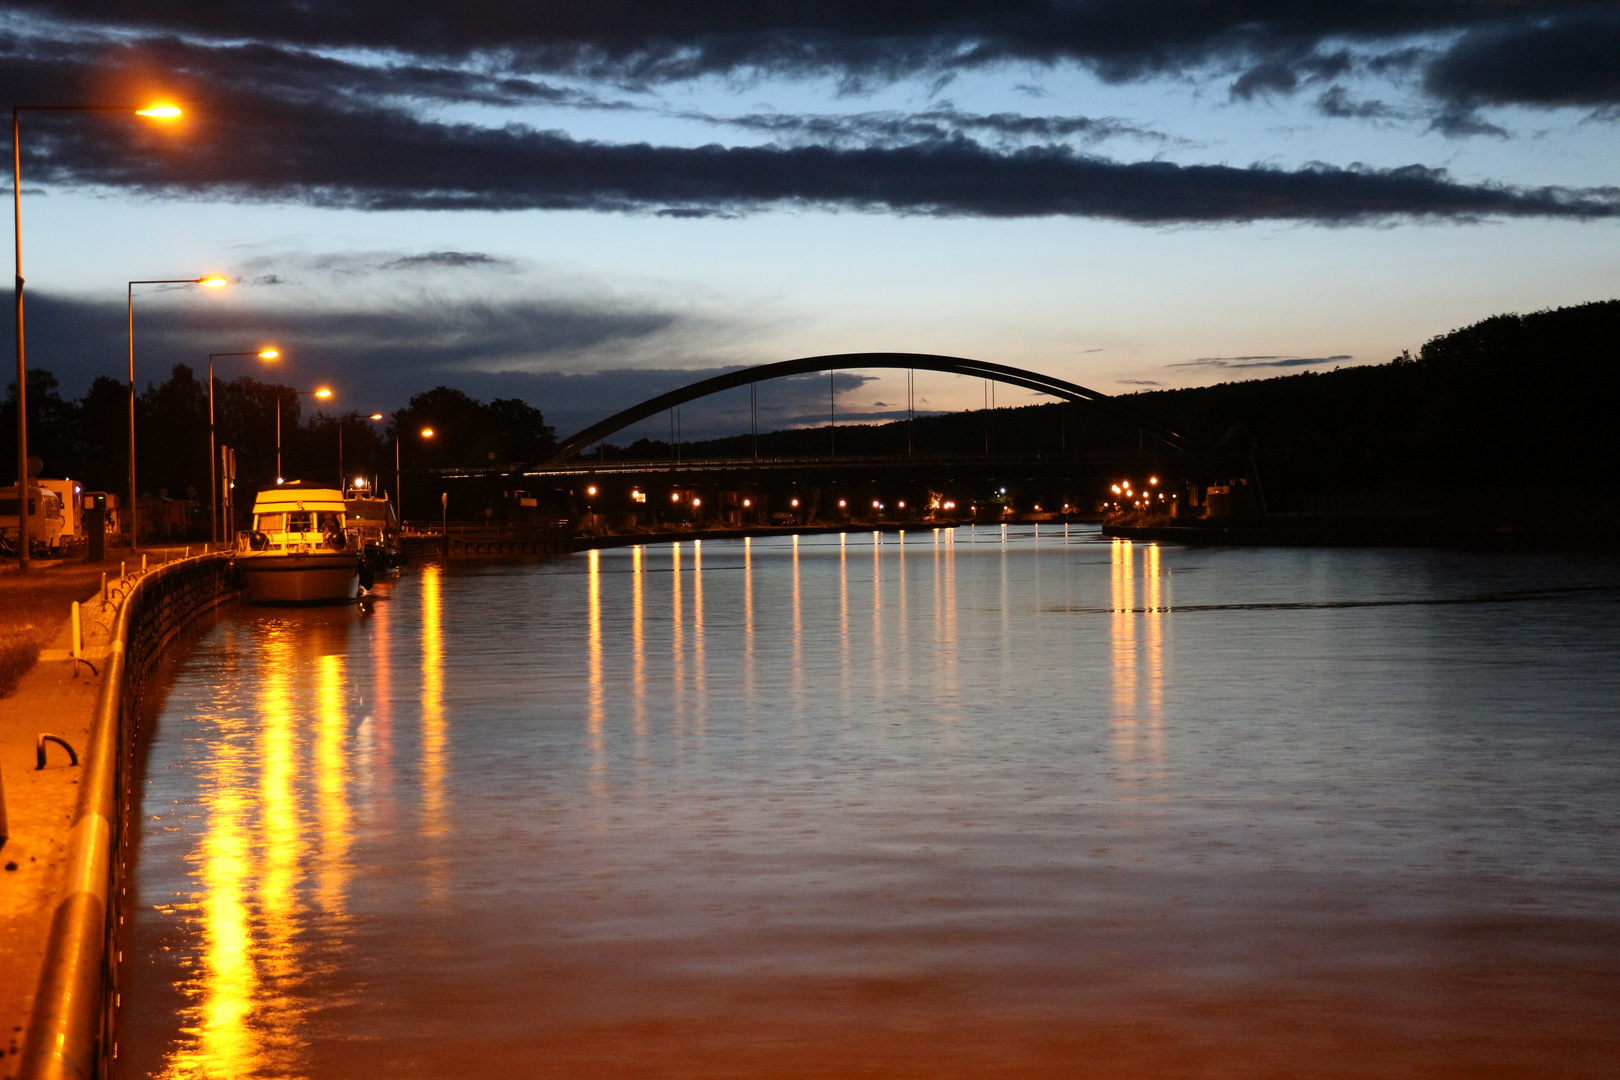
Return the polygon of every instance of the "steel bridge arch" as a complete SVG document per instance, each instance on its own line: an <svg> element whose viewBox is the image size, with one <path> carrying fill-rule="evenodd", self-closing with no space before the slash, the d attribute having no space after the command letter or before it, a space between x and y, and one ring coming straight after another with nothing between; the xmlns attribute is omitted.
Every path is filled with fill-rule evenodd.
<svg viewBox="0 0 1620 1080"><path fill-rule="evenodd" d="M820 355L760 365L705 379L641 402L578 432L559 445L555 453L542 464L557 465L596 442L624 428L676 406L729 389L778 378L843 369L914 369L973 376L1030 389L1065 400L1092 403L1178 450L1195 454L1201 451L1191 440L1159 423L1130 410L1108 395L1061 379L1020 368L974 359L928 354L877 352Z"/></svg>

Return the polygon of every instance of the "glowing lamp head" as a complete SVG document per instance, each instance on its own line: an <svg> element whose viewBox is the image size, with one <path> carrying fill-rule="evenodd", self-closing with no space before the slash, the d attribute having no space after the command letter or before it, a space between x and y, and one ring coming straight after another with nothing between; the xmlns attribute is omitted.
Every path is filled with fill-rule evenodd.
<svg viewBox="0 0 1620 1080"><path fill-rule="evenodd" d="M215 288L226 287L229 283L226 278L219 276L211 276L198 279L196 283L204 287Z"/></svg>
<svg viewBox="0 0 1620 1080"><path fill-rule="evenodd" d="M435 433L433 429L429 427L424 427L420 433L423 438L430 438L434 437Z"/></svg>
<svg viewBox="0 0 1620 1080"><path fill-rule="evenodd" d="M178 117L182 115L182 111L179 107L171 105L156 105L147 108L136 110L136 114L144 117L162 119L169 119Z"/></svg>
<svg viewBox="0 0 1620 1080"><path fill-rule="evenodd" d="M696 507L701 505L701 498L694 497L692 501L692 506Z"/></svg>
<svg viewBox="0 0 1620 1080"><path fill-rule="evenodd" d="M797 508L800 504L799 499L793 498L790 503L791 506Z"/></svg>
<svg viewBox="0 0 1620 1080"><path fill-rule="evenodd" d="M586 491L587 495L591 496L595 496L597 494L598 490L596 486L592 485L592 486L587 487Z"/></svg>
<svg viewBox="0 0 1620 1080"><path fill-rule="evenodd" d="M384 419L384 415L380 413L372 413L369 418L372 421L380 421Z"/></svg>
<svg viewBox="0 0 1620 1080"><path fill-rule="evenodd" d="M330 398L333 396L333 392L328 388L319 388L314 393L315 397L322 400Z"/></svg>

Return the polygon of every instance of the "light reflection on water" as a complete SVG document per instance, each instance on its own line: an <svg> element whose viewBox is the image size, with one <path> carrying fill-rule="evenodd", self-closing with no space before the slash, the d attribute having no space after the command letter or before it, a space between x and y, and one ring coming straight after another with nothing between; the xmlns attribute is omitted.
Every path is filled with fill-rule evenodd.
<svg viewBox="0 0 1620 1080"><path fill-rule="evenodd" d="M1186 551L1046 527L712 541L600 551L550 562L412 567L368 612L232 610L199 633L156 706L120 1032L121 1075L174 1077L343 1076L1604 1076L1620 1050L1620 875L1611 848L1620 813L1620 568L1602 559L1380 551Z"/></svg>

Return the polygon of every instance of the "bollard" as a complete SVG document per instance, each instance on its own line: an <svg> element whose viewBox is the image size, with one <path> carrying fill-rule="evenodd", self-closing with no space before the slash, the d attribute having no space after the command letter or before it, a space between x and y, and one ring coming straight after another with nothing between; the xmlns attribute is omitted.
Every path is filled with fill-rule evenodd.
<svg viewBox="0 0 1620 1080"><path fill-rule="evenodd" d="M82 645L81 622L80 602L74 600L71 605L71 627L70 658L77 660L82 657Z"/></svg>
<svg viewBox="0 0 1620 1080"><path fill-rule="evenodd" d="M107 571L101 571L101 600L104 605L107 601Z"/></svg>
<svg viewBox="0 0 1620 1080"><path fill-rule="evenodd" d="M127 563L124 561L120 561L120 577L121 579L127 576Z"/></svg>
<svg viewBox="0 0 1620 1080"><path fill-rule="evenodd" d="M146 553L142 553L141 560L141 567L142 572L145 572L147 568L148 555Z"/></svg>

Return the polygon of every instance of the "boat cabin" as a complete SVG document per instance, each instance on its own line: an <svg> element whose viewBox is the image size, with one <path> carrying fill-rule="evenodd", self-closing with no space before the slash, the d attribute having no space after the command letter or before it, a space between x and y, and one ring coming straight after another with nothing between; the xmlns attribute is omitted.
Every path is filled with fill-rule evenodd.
<svg viewBox="0 0 1620 1080"><path fill-rule="evenodd" d="M254 502L252 530L238 535L238 547L253 551L312 552L323 550L345 550L355 538L346 518L347 509L343 494L334 488L294 482L262 490Z"/></svg>

